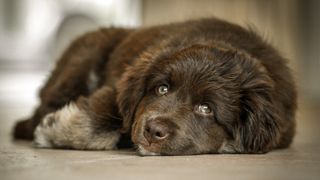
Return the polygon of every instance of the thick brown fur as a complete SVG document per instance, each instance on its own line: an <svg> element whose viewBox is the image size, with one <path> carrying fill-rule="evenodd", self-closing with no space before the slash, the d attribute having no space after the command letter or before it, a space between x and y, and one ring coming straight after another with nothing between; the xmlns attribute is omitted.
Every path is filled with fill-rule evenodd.
<svg viewBox="0 0 320 180"><path fill-rule="evenodd" d="M74 41L59 60L55 69L40 93L41 103L31 118L17 123L13 136L18 139L33 139L36 134L35 144L41 147L64 147L80 149L113 149L116 143L120 147L130 137L142 155L171 155L213 153L264 153L276 148L289 147L295 132L296 91L294 82L286 61L277 51L254 32L224 21L213 18L205 19L139 29L122 29L116 28L102 29L85 35ZM210 114L198 113L198 107L204 104L210 108ZM160 95L156 91L164 85L168 88L168 93ZM158 135L150 134L149 125L152 131L157 131ZM111 136L113 141L103 140ZM86 135L73 136L69 133ZM86 130L82 133L83 123ZM66 114L69 118L60 117ZM69 127L76 124L75 128Z"/></svg>

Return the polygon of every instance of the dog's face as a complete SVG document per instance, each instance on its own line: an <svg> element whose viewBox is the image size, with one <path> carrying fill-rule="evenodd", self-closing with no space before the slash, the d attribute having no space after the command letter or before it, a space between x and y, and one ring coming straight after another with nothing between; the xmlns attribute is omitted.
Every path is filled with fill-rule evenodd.
<svg viewBox="0 0 320 180"><path fill-rule="evenodd" d="M132 138L134 143L137 144L141 153L150 154L149 152L163 154L190 154L216 152L222 144L224 140L228 138L228 134L225 129L219 122L217 118L218 111L226 111L225 114L234 115L233 109L218 109L219 100L223 95L232 96L237 96L232 93L225 93L227 90L219 80L219 76L216 68L220 62L219 60L209 56L201 56L197 57L199 52L193 52L189 50L189 52L185 52L164 60L155 64L151 74L146 81L146 89L143 97L137 107L132 128ZM232 100L223 106L236 106L238 97L222 97Z"/></svg>
<svg viewBox="0 0 320 180"><path fill-rule="evenodd" d="M168 57L155 60L151 63L145 71L141 71L135 76L144 76L137 79L129 78L132 84L131 90L124 100L120 99L120 111L122 106L128 106L126 113L133 117L128 117L131 128L131 134L133 142L137 145L140 154L145 155L175 155L190 154L213 153L233 151L243 151L246 142L241 140L244 132L247 130L243 120L251 116L248 111L246 90L243 87L245 82L254 79L253 77L247 77L248 73L252 73L256 71L264 71L255 66L245 67L246 56L239 55L232 51L222 49L199 46L195 46L178 52ZM263 82L265 77L260 77ZM249 136L255 136L254 132ZM267 91L269 86L264 87ZM125 118L124 124L128 123ZM251 137L245 137L247 140Z"/></svg>

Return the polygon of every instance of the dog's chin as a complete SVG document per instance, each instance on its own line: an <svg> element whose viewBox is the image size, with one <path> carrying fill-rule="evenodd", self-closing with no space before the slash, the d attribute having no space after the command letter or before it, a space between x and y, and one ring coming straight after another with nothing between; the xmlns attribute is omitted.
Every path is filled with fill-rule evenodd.
<svg viewBox="0 0 320 180"><path fill-rule="evenodd" d="M154 152L149 151L141 145L137 145L137 151L139 155L144 156L158 156L162 154Z"/></svg>

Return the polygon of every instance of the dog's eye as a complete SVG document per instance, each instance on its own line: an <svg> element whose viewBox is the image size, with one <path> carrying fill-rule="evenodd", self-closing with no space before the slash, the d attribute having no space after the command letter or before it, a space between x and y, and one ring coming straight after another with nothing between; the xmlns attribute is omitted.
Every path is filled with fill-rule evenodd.
<svg viewBox="0 0 320 180"><path fill-rule="evenodd" d="M213 112L212 111L209 105L207 104L201 104L197 106L196 111L201 114L208 115L209 115Z"/></svg>
<svg viewBox="0 0 320 180"><path fill-rule="evenodd" d="M161 96L167 94L169 90L169 87L166 85L161 85L157 87L156 90L157 95Z"/></svg>

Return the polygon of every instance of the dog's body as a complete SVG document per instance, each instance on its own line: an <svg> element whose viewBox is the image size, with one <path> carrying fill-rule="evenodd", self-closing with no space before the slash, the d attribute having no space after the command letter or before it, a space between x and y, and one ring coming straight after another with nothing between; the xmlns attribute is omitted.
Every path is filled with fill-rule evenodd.
<svg viewBox="0 0 320 180"><path fill-rule="evenodd" d="M296 92L292 77L284 59L269 45L253 32L223 21L213 18L141 29L104 29L84 35L71 44L58 63L50 78L40 92L41 104L30 119L18 123L15 129L15 138L32 139L37 147L88 149L112 149L124 143L128 136L136 144L141 155L170 155L212 153L258 153L267 152L273 149L287 147L291 142L294 135L296 103Z"/></svg>

